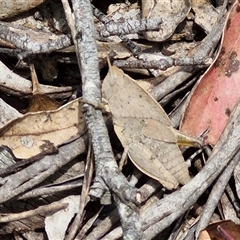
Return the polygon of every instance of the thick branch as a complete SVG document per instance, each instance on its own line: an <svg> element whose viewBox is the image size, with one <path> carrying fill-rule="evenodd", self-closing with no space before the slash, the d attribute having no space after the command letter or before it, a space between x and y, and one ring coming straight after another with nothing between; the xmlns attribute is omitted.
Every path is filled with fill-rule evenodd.
<svg viewBox="0 0 240 240"><path fill-rule="evenodd" d="M89 132L91 134L96 166L96 177L95 181L99 184L94 186L100 186L104 189L96 188L96 196L101 197L105 191L109 189L113 194L120 215L124 233L124 239L141 239L142 235L141 226L139 223L139 216L135 202L136 200L137 190L132 188L128 183L126 179L119 171L113 155L106 127L101 111L94 108L90 104L85 104L85 116ZM101 86L98 61L97 50L95 39L95 31L91 6L89 0L72 0L75 19L77 51L77 56L82 78L82 86L83 100L97 105L101 100Z"/></svg>

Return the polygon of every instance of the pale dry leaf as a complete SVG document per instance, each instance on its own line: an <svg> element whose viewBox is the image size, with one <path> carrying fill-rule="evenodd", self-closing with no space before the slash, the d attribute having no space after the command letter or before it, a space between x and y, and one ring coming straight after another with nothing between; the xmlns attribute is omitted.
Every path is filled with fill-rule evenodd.
<svg viewBox="0 0 240 240"><path fill-rule="evenodd" d="M133 80L121 70L115 66L111 66L108 73L104 80L102 88L103 92L103 97L107 99L109 107L113 116L114 129L124 148L128 149L128 155L137 168L139 168L142 172L159 181L162 185L168 189L173 189L177 187L179 183L184 184L190 180L190 178L187 166L177 145L177 139L168 117L164 111L156 101Z"/></svg>
<svg viewBox="0 0 240 240"><path fill-rule="evenodd" d="M210 2L209 0L192 0L191 2L192 8L195 14L195 20L194 18L195 23L202 27L205 31L207 33L209 33L211 31L212 27L215 23L217 20L218 16L218 12Z"/></svg>
<svg viewBox="0 0 240 240"><path fill-rule="evenodd" d="M0 128L1 128L9 122L22 116L24 116L20 113L14 108L9 105L0 98Z"/></svg>
<svg viewBox="0 0 240 240"><path fill-rule="evenodd" d="M198 240L211 240L211 239L207 231L205 230L203 230L200 234L198 238Z"/></svg>
<svg viewBox="0 0 240 240"><path fill-rule="evenodd" d="M0 3L0 19L3 19L11 17L17 15L21 13L29 10L43 3L46 0L27 0L23 1L21 0L9 1L5 0L1 0Z"/></svg>
<svg viewBox="0 0 240 240"><path fill-rule="evenodd" d="M80 200L80 196L79 195L75 196L71 195L59 201L59 202L64 203L68 203L68 207L65 209L59 211L45 218L45 229L49 240L50 239L54 239L63 240L65 237L65 233L67 229L69 224L76 213L78 212Z"/></svg>
<svg viewBox="0 0 240 240"><path fill-rule="evenodd" d="M50 146L57 146L65 142L79 134L81 135L85 130L85 123L83 119L82 112L82 104L80 99L77 99L63 106L56 110L50 111L44 111L33 113L29 113L21 117L10 122L6 125L0 130L0 145L6 145L10 147L16 157L23 159L29 158L47 150Z"/></svg>
<svg viewBox="0 0 240 240"><path fill-rule="evenodd" d="M147 19L151 18L155 18L158 17L162 19L162 23L159 31L149 31L145 33L144 34L147 40L152 41L157 41L155 42L163 41L170 37L174 32L179 23L180 23L185 19L191 8L190 1L188 0L170 0L172 1L166 0L142 0L142 17Z"/></svg>

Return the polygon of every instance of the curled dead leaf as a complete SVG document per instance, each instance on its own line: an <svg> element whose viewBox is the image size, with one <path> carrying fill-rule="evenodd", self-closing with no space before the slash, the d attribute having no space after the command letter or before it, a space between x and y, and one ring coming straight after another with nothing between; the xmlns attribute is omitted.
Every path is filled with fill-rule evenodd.
<svg viewBox="0 0 240 240"><path fill-rule="evenodd" d="M0 130L0 145L6 145L10 147L16 157L22 159L26 159L41 153L47 148L51 147L53 145L56 147L61 144L76 136L84 133L85 129L85 123L83 119L82 110L82 103L80 99L77 99L63 106L56 110L50 111L44 111L33 113L28 113L21 117L10 122L6 125Z"/></svg>

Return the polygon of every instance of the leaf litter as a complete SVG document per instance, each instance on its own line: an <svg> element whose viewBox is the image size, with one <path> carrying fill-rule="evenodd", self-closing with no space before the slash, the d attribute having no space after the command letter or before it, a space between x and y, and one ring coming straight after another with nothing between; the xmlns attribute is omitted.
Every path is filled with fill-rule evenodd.
<svg viewBox="0 0 240 240"><path fill-rule="evenodd" d="M85 130L85 124L82 113L82 104L80 99L77 99L59 108L60 104L54 100L40 92L39 85L35 69L33 64L30 64L30 68L33 85L33 95L27 110L27 114L12 121L3 126L0 131L0 144L9 146L17 159L26 159L48 151L50 153L52 148L60 145L77 136L81 136Z"/></svg>
<svg viewBox="0 0 240 240"><path fill-rule="evenodd" d="M85 131L85 123L83 119L82 112L82 103L80 99L77 99L69 103L68 103L56 110L43 111L32 113L28 113L21 117L10 122L1 129L0 134L0 144L6 145L11 148L15 156L20 159L26 159L32 157L41 153L47 150L53 146L57 147L58 146L79 135L83 134Z"/></svg>
<svg viewBox="0 0 240 240"><path fill-rule="evenodd" d="M146 92L141 89L130 77L114 66L110 66L110 70L107 77L108 87L105 79L103 85L103 90L104 94L111 94L108 98L109 104L113 117L115 131L133 163L144 173L157 180L168 189L173 189L177 188L179 184L185 184L190 180L190 173L177 144L178 140L176 136L176 132L172 127L168 118L165 112L153 98ZM30 112L21 117L10 122L0 131L1 135L0 140L2 144L9 145L15 155L19 158L30 158L43 152L48 148L52 146L59 146L78 134L83 134L85 131L85 124L81 113L82 105L81 100L77 99L59 108L57 105L50 109L49 108L43 109L29 107ZM147 31L140 34L140 38L144 37L153 42L148 42L148 45L141 44L147 49L151 44L155 52L160 40L165 40L167 44L161 43L169 55L166 47L169 43L169 36L180 49L182 45L177 43L182 41L185 32L179 34L179 23L181 25L193 21L201 27L206 34L210 31L217 17L219 10L208 1L173 1L169 1L164 4L160 4L161 1L146 1L142 0L142 16L147 18L153 16L161 14L164 18L161 30ZM46 96L36 93L32 101L41 107L45 106L45 103L52 102ZM236 68L237 56L233 53L229 58L232 62L225 72L231 78L235 74L234 66ZM101 235L100 233L96 236L103 236L115 228L108 224L109 228ZM61 238L64 238L66 225L61 230ZM47 223L51 229L50 231L54 231L54 225ZM153 185L155 189L159 189L159 182L157 185ZM75 199L73 202L73 208L77 207ZM95 226L98 231L99 218ZM202 131L193 135L197 136L205 130L204 128ZM195 46L199 41L192 41ZM64 217L64 210L59 216ZM232 111L229 107L227 114ZM41 19L37 13L35 17ZM192 24L185 24L189 28ZM118 55L122 54L115 49ZM197 120L194 127L198 126ZM137 15L140 9L138 5ZM206 11L209 15L206 19ZM157 45L152 44L155 40ZM107 51L104 56L109 55ZM140 73L139 69L134 71ZM173 37L174 32L178 33ZM178 11L181 6L182 11ZM116 54L114 59L118 59ZM199 120L199 114L193 113L197 115ZM153 193L148 193L149 197ZM88 205L85 210L89 210ZM118 239L122 236L118 234ZM193 174L191 171L191 178Z"/></svg>

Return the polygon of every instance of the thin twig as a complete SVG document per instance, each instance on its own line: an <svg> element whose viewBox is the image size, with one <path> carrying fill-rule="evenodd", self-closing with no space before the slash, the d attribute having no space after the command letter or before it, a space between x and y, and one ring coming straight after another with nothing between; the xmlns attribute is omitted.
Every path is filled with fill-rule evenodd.
<svg viewBox="0 0 240 240"><path fill-rule="evenodd" d="M46 215L50 213L57 212L57 211L65 209L68 205L67 203L54 202L48 205L40 206L37 208L33 210L26 211L21 213L5 214L7 213L1 214L0 215L0 223L2 223L16 221L24 219L41 214L46 214Z"/></svg>
<svg viewBox="0 0 240 240"><path fill-rule="evenodd" d="M85 169L85 173L83 182L82 187L82 189L80 197L79 209L77 215L76 215L74 220L68 231L69 233L65 238L65 240L71 239L75 239L74 238L82 223L84 215L84 209L89 200L90 200L88 196L89 191L93 173L93 160L91 144L91 140L89 138L89 145L87 159Z"/></svg>
<svg viewBox="0 0 240 240"><path fill-rule="evenodd" d="M220 176L212 189L206 204L200 218L198 223L197 226L195 234L195 238L197 238L201 230L202 230L207 227L210 221L212 215L217 206L220 199L223 193L235 167L239 161L240 153L239 151L238 153L231 161L224 171Z"/></svg>
<svg viewBox="0 0 240 240"><path fill-rule="evenodd" d="M80 138L72 142L59 148L58 154L54 155L48 155L44 157L38 161L18 172L1 179L0 196L0 202L2 203L32 188L44 180L51 175L60 168L85 151L85 144L83 138Z"/></svg>

